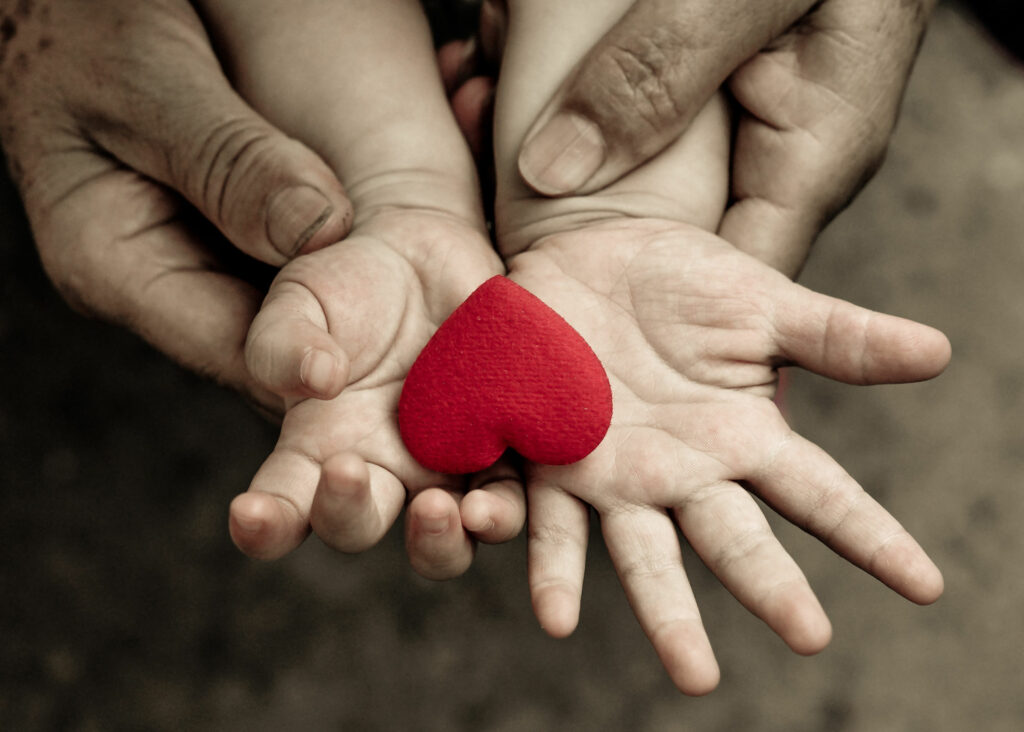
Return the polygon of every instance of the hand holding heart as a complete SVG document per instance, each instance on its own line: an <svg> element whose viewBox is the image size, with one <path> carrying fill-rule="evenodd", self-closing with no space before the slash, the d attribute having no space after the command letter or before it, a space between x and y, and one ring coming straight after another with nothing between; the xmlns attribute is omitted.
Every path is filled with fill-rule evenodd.
<svg viewBox="0 0 1024 732"><path fill-rule="evenodd" d="M281 271L252 327L246 350L249 367L259 384L286 397L288 407L277 446L257 473L248 492L236 498L231 509L231 533L237 545L253 557L274 558L293 550L313 528L324 542L342 551L361 551L373 545L392 525L409 496L407 543L413 566L425 576L440 578L461 574L472 559L472 541L463 530L458 501L466 488L475 488L461 507L467 523L483 541L502 541L517 534L524 520L521 490L513 471L500 465L471 479L436 473L417 464L403 447L393 412L408 369L438 325L480 283L502 270L496 256L480 233L467 224L435 212L398 211L379 215L342 243L292 262ZM316 352L328 365L311 368L306 358Z"/></svg>
<svg viewBox="0 0 1024 732"><path fill-rule="evenodd" d="M792 432L771 401L779 365L796 364L843 382L862 384L928 379L941 371L950 356L945 336L924 325L876 313L809 291L713 235L688 225L654 220L624 220L549 236L509 262L510 277L553 307L582 334L606 367L615 401L611 426L601 445L583 461L567 466L530 465L527 470L530 532L530 584L535 610L543 626L556 636L570 633L577 622L586 550L588 503L598 511L606 544L634 610L677 686L693 694L711 690L719 673L683 568L675 523L706 564L747 608L760 617L799 653L817 652L830 640L830 625L801 571L777 541L748 490L851 561L915 602L932 602L942 591L941 575L911 536L822 450Z"/></svg>

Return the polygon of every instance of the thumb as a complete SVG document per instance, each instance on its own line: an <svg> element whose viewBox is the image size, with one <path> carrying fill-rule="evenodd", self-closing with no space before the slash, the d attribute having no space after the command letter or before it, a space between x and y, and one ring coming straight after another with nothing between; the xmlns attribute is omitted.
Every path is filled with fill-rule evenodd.
<svg viewBox="0 0 1024 732"><path fill-rule="evenodd" d="M589 193L602 188L642 164L680 136L711 95L739 65L803 15L815 3L811 0L766 0L754 3L743 0L695 0L683 4L673 0L639 0L584 58L527 135L519 159L519 171L528 185L544 195Z"/></svg>
<svg viewBox="0 0 1024 732"><path fill-rule="evenodd" d="M774 299L773 323L780 356L813 372L845 383L862 385L901 383L927 380L939 375L948 364L951 356L951 346L944 334L934 328L906 319L874 312L841 300L816 293L779 277L780 286Z"/></svg>
<svg viewBox="0 0 1024 732"><path fill-rule="evenodd" d="M260 311L252 322L245 347L245 359L248 370L259 385L287 399L308 397L330 399L338 395L347 384L349 369L348 357L328 332L322 308L308 289L293 282L280 282L273 285Z"/></svg>
<svg viewBox="0 0 1024 732"><path fill-rule="evenodd" d="M346 236L351 225L352 207L340 182L327 164L310 149L279 131L248 106L230 86L208 46L197 49L153 48L157 61L145 68L147 86L136 85L117 96L97 96L89 110L88 131L97 144L131 168L177 191L222 231L236 247L265 263L281 266L295 255L324 247Z"/></svg>

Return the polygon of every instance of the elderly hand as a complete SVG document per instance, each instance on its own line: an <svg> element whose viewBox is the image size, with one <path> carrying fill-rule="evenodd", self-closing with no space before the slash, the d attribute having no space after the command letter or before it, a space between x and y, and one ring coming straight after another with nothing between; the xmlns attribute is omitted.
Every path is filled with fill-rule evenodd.
<svg viewBox="0 0 1024 732"><path fill-rule="evenodd" d="M590 193L613 182L665 148L683 132L711 94L726 82L739 106L731 184L732 201L718 232L728 241L792 276L798 271L814 238L833 216L846 205L879 166L895 123L902 94L934 1L840 0L699 0L683 3L666 0L638 0L579 64L531 128L519 157L519 169L526 182L543 195ZM503 3L488 0L489 16Z"/></svg>
<svg viewBox="0 0 1024 732"><path fill-rule="evenodd" d="M344 190L329 167L309 149L279 132L242 101L225 78L198 17L187 0L98 0L89 3L57 0L49 3L2 2L0 56L0 129L9 167L23 197L44 267L62 294L77 308L127 325L177 361L248 393L270 410L281 411L281 399L256 386L244 367L243 348L247 329L262 299L262 287L244 275L254 259L279 267L298 253L321 248L346 236L352 211ZM225 246L221 234L246 256Z"/></svg>

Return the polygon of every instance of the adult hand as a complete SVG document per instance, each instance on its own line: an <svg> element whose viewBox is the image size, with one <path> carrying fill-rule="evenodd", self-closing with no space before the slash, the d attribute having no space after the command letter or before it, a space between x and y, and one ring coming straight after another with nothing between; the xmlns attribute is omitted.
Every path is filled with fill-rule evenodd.
<svg viewBox="0 0 1024 732"><path fill-rule="evenodd" d="M528 133L518 164L524 180L541 194L589 193L604 187L654 155L679 136L712 93L727 82L739 106L731 185L732 201L719 230L726 240L789 274L796 274L814 237L857 192L879 166L895 123L902 94L934 0L697 0L685 4L667 0L639 0L578 65Z"/></svg>
<svg viewBox="0 0 1024 732"><path fill-rule="evenodd" d="M281 400L255 385L244 368L243 347L247 330L262 297L262 288L240 275L250 257L278 267L298 253L318 249L346 236L352 211L344 191L329 167L307 148L277 131L241 100L225 78L200 21L187 0L98 0L87 3L63 0L47 3L0 1L0 132L11 173L20 189L44 267L66 299L77 308L126 325L181 363L248 393L265 406L280 411ZM205 217L246 257L236 255L201 218ZM218 249L237 260L230 269Z"/></svg>

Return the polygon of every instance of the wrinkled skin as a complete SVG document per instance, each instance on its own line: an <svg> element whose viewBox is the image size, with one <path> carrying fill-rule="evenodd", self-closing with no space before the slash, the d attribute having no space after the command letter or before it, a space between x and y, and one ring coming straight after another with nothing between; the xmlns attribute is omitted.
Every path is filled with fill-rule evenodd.
<svg viewBox="0 0 1024 732"><path fill-rule="evenodd" d="M273 413L282 410L281 399L257 386L245 370L242 346L271 271L255 260L279 267L299 251L313 251L343 238L351 223L351 208L340 183L323 161L306 147L280 133L243 102L224 77L201 23L187 0L91 0L14 0L1 4L3 42L0 51L0 135L9 167L21 193L44 267L64 297L77 309L128 326L180 363L244 392ZM284 194L298 185L299 197Z"/></svg>

